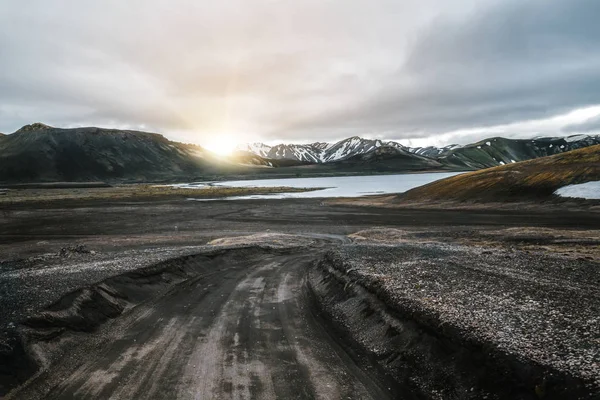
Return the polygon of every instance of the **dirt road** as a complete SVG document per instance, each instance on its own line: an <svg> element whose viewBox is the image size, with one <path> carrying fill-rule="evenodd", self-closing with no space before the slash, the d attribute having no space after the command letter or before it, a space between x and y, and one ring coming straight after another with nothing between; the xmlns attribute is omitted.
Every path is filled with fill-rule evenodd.
<svg viewBox="0 0 600 400"><path fill-rule="evenodd" d="M411 398L406 394L400 397L397 389L363 358L353 358L339 345L313 311L304 284L306 267L320 254L303 252L285 255L256 250L241 257L232 254L219 261L219 270L184 283L157 300L133 309L130 313L103 326L99 331L75 346L56 367L32 380L24 389L13 394L12 398L83 399L95 398L132 399L178 398L183 399L270 399L274 398L297 399L360 399Z"/></svg>

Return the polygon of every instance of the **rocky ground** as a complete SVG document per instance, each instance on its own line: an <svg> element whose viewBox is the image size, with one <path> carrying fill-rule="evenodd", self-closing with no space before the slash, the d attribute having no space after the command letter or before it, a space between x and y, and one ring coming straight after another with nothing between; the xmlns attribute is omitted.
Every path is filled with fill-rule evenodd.
<svg viewBox="0 0 600 400"><path fill-rule="evenodd" d="M308 200L188 202L184 200L54 202L6 207L0 219L0 300L4 360L2 374L3 393L32 375L36 367L19 361L23 355L48 355L67 345L68 362L52 361L21 390L30 398L108 398L111 394L141 393L134 382L156 382L153 398L163 398L171 388L185 398L201 392L209 397L283 397L376 398L444 397L444 387L455 398L565 398L560 390L572 389L570 398L595 398L598 376L599 234L600 215L571 207L555 212L542 207L491 209L427 209L359 207ZM350 289L364 292L353 295L356 307L364 307L363 295L383 304L391 319L431 333L439 351L431 352L417 340L407 343L428 359L409 376L386 369L376 333L356 336L350 327L370 324L369 315L378 315L381 307L345 315L345 295ZM81 288L108 298L108 308L86 334L72 328L88 317L69 318L74 299L88 298L71 295ZM481 368L478 380L471 376L475 365L489 365L490 358L502 367L504 382L518 382L519 397L502 392L490 369ZM198 352L210 352L213 368L180 382L167 370L190 371ZM26 346L20 355L13 340L28 329L32 343L44 339L37 352ZM159 266L160 285L152 278L140 283L136 271ZM409 352L386 363L395 368L412 363ZM306 272L321 259L321 276L312 272L309 286ZM182 342L187 352L162 354ZM167 260L189 260L197 260L178 267ZM289 360L288 367L269 361L280 357ZM282 383L301 376L300 380L286 388ZM134 286L120 284L119 278L137 282ZM334 272L342 289L331 286ZM197 300L196 309L180 308ZM321 348L315 344L325 336L329 337ZM170 335L186 326L180 335ZM55 325L47 326L48 315ZM85 355L99 353L97 359Z"/></svg>
<svg viewBox="0 0 600 400"><path fill-rule="evenodd" d="M394 312L405 320L417 322L422 329L430 329L439 340L445 339L481 350L486 357L495 359L494 368L502 375L502 365L511 363L536 364L541 370L519 374L509 379L503 376L512 386L514 398L522 398L518 389L545 392L547 397L572 398L577 396L574 387L561 391L565 376L579 378L580 384L594 390L600 389L600 321L598 314L600 303L600 269L597 261L590 256L573 258L568 254L556 254L542 249L534 250L467 245L428 240L416 243L410 239L412 235L392 229L378 229L353 235L362 244L344 246L330 253L320 262L320 268L329 274L340 273L345 285L359 285L380 299ZM489 379L489 368L478 367L487 374L481 377L470 368L456 366L461 359L458 355L455 362L445 360L445 365L424 360L432 350L407 345L408 340L398 342L385 357L401 357L403 365L409 364L416 369L443 368L456 379L457 385L447 385L448 376L437 375L416 384L430 395L437 393L441 399L459 396L481 386L481 379ZM370 329L356 331L358 337L367 347L381 340ZM399 367L388 361L385 366L394 374ZM344 321L343 311L339 311L339 320ZM494 391L484 394L494 399ZM472 373L465 376L461 368ZM465 379L462 387L457 383Z"/></svg>

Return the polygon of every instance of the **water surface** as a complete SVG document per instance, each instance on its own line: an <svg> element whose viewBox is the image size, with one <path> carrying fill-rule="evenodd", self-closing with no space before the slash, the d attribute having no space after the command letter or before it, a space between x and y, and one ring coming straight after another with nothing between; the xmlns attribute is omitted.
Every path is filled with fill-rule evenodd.
<svg viewBox="0 0 600 400"><path fill-rule="evenodd" d="M459 174L452 171L452 173L433 173L357 176L298 178L226 181L213 183L213 185L236 187L282 187L307 188L326 188L321 190L291 193L281 193L261 195L238 196L226 198L231 200L246 199L268 199L301 198L353 197L391 193L400 193L431 182ZM203 182L182 184L176 186L190 188L202 188L208 184ZM201 200L212 200L210 199L197 199Z"/></svg>

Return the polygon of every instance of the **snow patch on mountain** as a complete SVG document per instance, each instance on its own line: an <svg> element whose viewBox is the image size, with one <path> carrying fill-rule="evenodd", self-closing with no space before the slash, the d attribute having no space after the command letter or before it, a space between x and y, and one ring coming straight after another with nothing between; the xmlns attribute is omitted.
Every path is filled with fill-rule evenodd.
<svg viewBox="0 0 600 400"><path fill-rule="evenodd" d="M415 154L427 157L434 158L444 155L450 151L462 147L461 145L453 144L440 148L433 146L421 147L417 147L411 148L413 147L404 148L408 151ZM394 142L389 142L392 143Z"/></svg>

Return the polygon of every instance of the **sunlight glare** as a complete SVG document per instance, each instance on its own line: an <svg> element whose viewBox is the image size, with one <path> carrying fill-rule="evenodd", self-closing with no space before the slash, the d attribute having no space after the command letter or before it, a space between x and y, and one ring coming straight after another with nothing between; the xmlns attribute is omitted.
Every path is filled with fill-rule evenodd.
<svg viewBox="0 0 600 400"><path fill-rule="evenodd" d="M207 139L203 145L203 147L212 152L219 155L224 156L230 155L234 150L237 144L237 140L236 136L231 134L216 133L211 135L211 137Z"/></svg>

